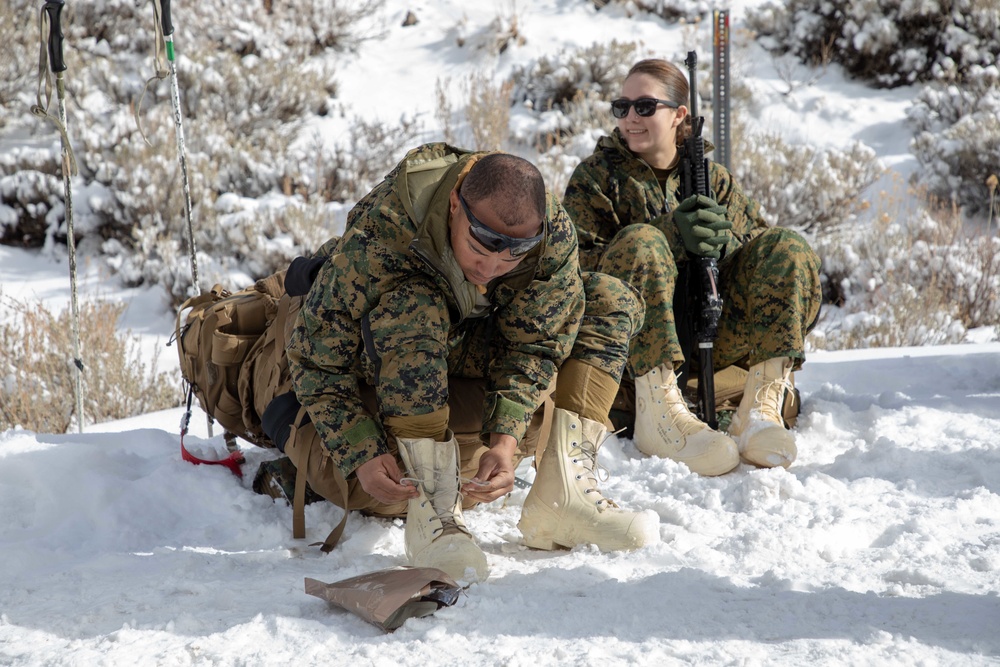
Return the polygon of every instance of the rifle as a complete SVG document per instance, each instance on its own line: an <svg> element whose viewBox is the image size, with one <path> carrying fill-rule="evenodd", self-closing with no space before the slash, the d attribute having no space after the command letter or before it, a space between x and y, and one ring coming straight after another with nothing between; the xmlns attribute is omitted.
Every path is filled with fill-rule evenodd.
<svg viewBox="0 0 1000 667"><path fill-rule="evenodd" d="M723 304L718 288L718 268L715 258L699 258L697 263L700 288L700 310L696 336L699 358L699 398L697 409L698 417L714 430L718 425L715 407L714 370L712 354ZM704 117L698 115L697 106L696 77L697 56L695 51L689 51L685 63L689 72L690 104L689 112L692 120L692 132L683 142L680 161L680 202L693 195L705 195L713 198L709 184L709 164L705 155L703 133Z"/></svg>

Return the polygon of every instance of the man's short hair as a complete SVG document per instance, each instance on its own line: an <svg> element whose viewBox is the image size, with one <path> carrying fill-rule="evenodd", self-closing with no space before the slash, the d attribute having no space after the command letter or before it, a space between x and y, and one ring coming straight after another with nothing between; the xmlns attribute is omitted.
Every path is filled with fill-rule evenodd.
<svg viewBox="0 0 1000 667"><path fill-rule="evenodd" d="M525 224L536 224L544 220L546 211L546 196L544 180L537 167L525 159L506 153L490 153L478 159L462 182L461 193L468 202L475 203L489 199L494 200L495 212L506 226L513 227Z"/></svg>

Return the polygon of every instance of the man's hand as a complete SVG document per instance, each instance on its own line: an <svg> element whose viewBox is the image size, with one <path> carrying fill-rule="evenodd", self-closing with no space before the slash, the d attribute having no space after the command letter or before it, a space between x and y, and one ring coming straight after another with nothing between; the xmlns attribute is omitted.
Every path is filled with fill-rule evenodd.
<svg viewBox="0 0 1000 667"><path fill-rule="evenodd" d="M679 204L673 212L673 218L688 252L697 257L710 257L718 260L721 255L721 248L727 244L733 225L726 217L727 209L711 198L703 195L692 195Z"/></svg>
<svg viewBox="0 0 1000 667"><path fill-rule="evenodd" d="M378 501L387 504L393 504L419 497L419 492L415 485L401 483L403 475L398 466L395 457L390 454L384 454L366 462L356 469L356 475L363 489Z"/></svg>
<svg viewBox="0 0 1000 667"><path fill-rule="evenodd" d="M477 473L472 481L462 486L462 493L472 499L482 503L487 503L506 495L513 490L514 482L514 473L513 456L518 442L512 436L493 433L491 437L491 445L489 450L482 455Z"/></svg>

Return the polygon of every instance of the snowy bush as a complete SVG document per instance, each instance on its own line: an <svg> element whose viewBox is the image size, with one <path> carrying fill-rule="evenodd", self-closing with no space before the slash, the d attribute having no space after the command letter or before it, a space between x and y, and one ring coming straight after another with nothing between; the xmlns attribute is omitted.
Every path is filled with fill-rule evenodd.
<svg viewBox="0 0 1000 667"><path fill-rule="evenodd" d="M595 7L599 9L609 5L621 6L628 15L632 16L640 12L652 14L673 22L683 19L689 19L693 20L703 16L713 9L718 8L724 8L721 2L706 0L594 0Z"/></svg>
<svg viewBox="0 0 1000 667"><path fill-rule="evenodd" d="M5 211L0 216L0 244L27 247L41 246L47 238L54 237L59 225L59 220L53 220L54 214L62 215L64 190L62 179L50 173L57 170L54 163L48 170L20 170L0 178L0 211Z"/></svg>
<svg viewBox="0 0 1000 667"><path fill-rule="evenodd" d="M956 200L969 214L988 213L993 196L987 184L990 175L1000 173L1000 71L995 64L986 68L972 67L964 85L930 86L923 89L907 113L909 121L915 129L915 136L911 143L911 150L924 167L918 175L932 194L947 200Z"/></svg>
<svg viewBox="0 0 1000 667"><path fill-rule="evenodd" d="M924 345L961 342L969 329L995 325L1000 319L1000 236L966 229L956 208L929 205L907 210L897 194L881 193L872 222L817 239L815 246L823 261L824 294L827 305L811 341L814 346L835 349L878 346Z"/></svg>
<svg viewBox="0 0 1000 667"><path fill-rule="evenodd" d="M843 225L855 222L854 214L862 201L862 193L881 176L884 170L871 148L857 141L845 151L832 148L820 148L807 144L791 145L775 133L759 132L750 133L744 129L738 133L731 171L745 191L762 204L769 222L801 232L811 237L830 234Z"/></svg>
<svg viewBox="0 0 1000 667"><path fill-rule="evenodd" d="M65 433L78 421L75 413L77 368L73 362L73 338L69 312L53 313L40 304L16 301L0 295L0 394L0 432L17 426L40 433ZM123 334L116 329L125 305L96 302L80 303L79 339L83 372L83 402L85 423L94 423L120 419L180 405L183 393L175 374L156 372L157 358L144 360L137 338L129 332Z"/></svg>
<svg viewBox="0 0 1000 667"><path fill-rule="evenodd" d="M585 98L590 92L608 101L617 91L635 58L637 47L635 43L621 43L613 40L608 44L597 43L583 49L563 50L553 56L543 56L529 66L515 68L511 76L514 83L513 98L518 102L538 112L562 108L582 94Z"/></svg>
<svg viewBox="0 0 1000 667"><path fill-rule="evenodd" d="M352 203L365 194L387 175L408 150L412 148L421 130L421 125L411 117L401 115L397 124L393 125L379 121L368 121L356 116L351 119L352 132L329 148L322 147L317 136L315 148L311 152L312 164L314 168L300 172L301 182L293 179L287 180L283 191L287 194L294 193L307 198L314 191L323 201ZM310 180L310 174L315 174L316 182Z"/></svg>
<svg viewBox="0 0 1000 667"><path fill-rule="evenodd" d="M23 20L36 5L23 3L12 0L0 0L0 43L3 47L0 51L0 108L14 102L29 85L31 75L37 72L37 66L31 61L37 58L37 30L25 30L21 27ZM0 114L0 129L10 121L6 114Z"/></svg>
<svg viewBox="0 0 1000 667"><path fill-rule="evenodd" d="M747 10L747 26L757 32L766 47L780 53L792 52L807 64L817 64L831 58L853 75L880 86L891 87L929 81L963 82L975 66L986 67L1000 59L1000 17L995 0L950 0L946 2L931 0L785 0L781 2L770 2Z"/></svg>
<svg viewBox="0 0 1000 667"><path fill-rule="evenodd" d="M328 49L347 50L354 48L362 39L379 35L377 15L385 0L283 0L278 3L186 3L181 7L173 7L172 16L173 37L179 52L184 54L193 44L210 44L239 56L254 55L271 59L281 56L297 58L316 55ZM94 47L80 46L85 50L120 53L153 53L153 23L154 7L152 2L137 3L133 0L80 0L66 5L63 24L68 43L76 44L82 37L92 38Z"/></svg>
<svg viewBox="0 0 1000 667"><path fill-rule="evenodd" d="M186 163L201 278L207 281L225 270L240 272L250 280L272 270L281 259L313 250L298 244L333 235L328 215L318 213L326 202L356 198L385 174L399 156L391 147L414 136L413 122L402 120L400 129L360 123L349 144L317 151L302 143L304 122L330 113L336 85L329 49L352 49L360 40L381 30L376 13L384 0L323 1L295 0L279 3L238 3L221 8L215 3L195 3L173 13L177 73L184 121ZM162 283L178 302L191 292L186 211L165 56L154 66L153 4L129 0L83 1L68 4L62 16L66 61L67 129L80 172L73 180L75 236L102 248L109 266L119 271L127 284ZM64 242L66 232L58 138L47 149L18 148L0 157L0 242L36 247ZM281 232L282 223L263 224L259 235L236 233L214 203L227 194L253 198L282 193L290 211L268 219L297 218L296 233ZM24 113L22 123L29 131L53 133L53 125ZM9 13L36 16L37 8L18 1ZM0 95L5 120L12 104Z"/></svg>
<svg viewBox="0 0 1000 667"><path fill-rule="evenodd" d="M453 107L451 78L438 79L436 85L437 107L435 113L441 125L444 140L450 144L476 150L500 150L505 149L511 132L510 124L511 92L514 84L509 80L497 82L489 73L476 72L459 82L459 96L463 103L463 113L457 113Z"/></svg>
<svg viewBox="0 0 1000 667"><path fill-rule="evenodd" d="M996 63L1000 55L1000 15L995 0L952 0L941 4L932 0L787 0L782 3L770 2L748 11L747 24L759 34L762 45L777 53L791 53L810 65L838 62L851 74L879 86L889 87L928 82L934 84L921 91L909 115L916 132L911 148L924 167L921 177L933 194L958 201L972 215L988 209L985 181L1000 162L1000 93Z"/></svg>

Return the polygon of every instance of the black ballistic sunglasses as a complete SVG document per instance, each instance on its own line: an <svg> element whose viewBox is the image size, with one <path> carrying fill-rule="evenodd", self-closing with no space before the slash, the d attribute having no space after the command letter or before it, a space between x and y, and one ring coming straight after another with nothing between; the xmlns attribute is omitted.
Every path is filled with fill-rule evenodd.
<svg viewBox="0 0 1000 667"><path fill-rule="evenodd" d="M611 102L611 108L613 116L618 119L622 119L627 116L631 107L634 106L637 114L641 117L649 117L655 114L658 104L662 104L673 109L677 109L680 105L674 102L665 100L648 97L645 97L634 100L630 100L623 98L616 99Z"/></svg>
<svg viewBox="0 0 1000 667"><path fill-rule="evenodd" d="M459 200L470 223L470 231L472 235L479 243L492 252L501 252L506 249L510 249L511 256L516 257L524 255L540 243L544 235L544 228L538 235L528 238L518 238L505 235L495 231L476 218L471 211L467 202L461 193L459 193Z"/></svg>

